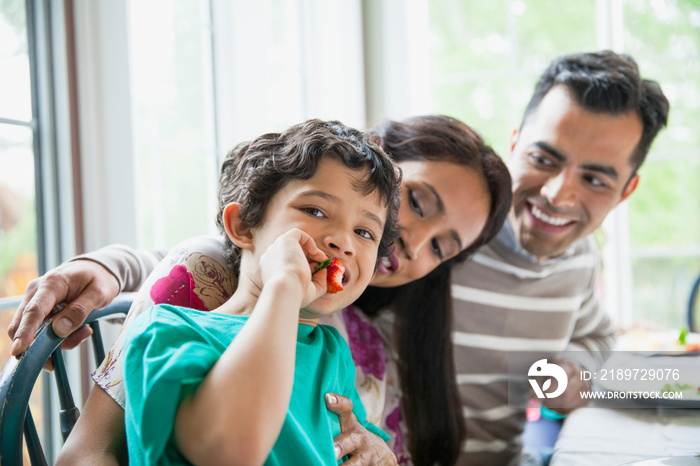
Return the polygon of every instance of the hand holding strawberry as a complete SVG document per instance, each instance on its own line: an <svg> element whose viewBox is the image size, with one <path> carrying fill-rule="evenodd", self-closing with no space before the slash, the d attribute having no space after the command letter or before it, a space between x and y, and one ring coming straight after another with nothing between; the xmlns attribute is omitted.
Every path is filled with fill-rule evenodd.
<svg viewBox="0 0 700 466"><path fill-rule="evenodd" d="M263 287L276 280L298 284L301 295L300 307L306 306L326 293L326 285L322 277L316 276L310 276L310 262L318 262L325 259L325 255L316 245L312 238L306 233L298 229L292 229L279 237L274 241L260 258L260 273Z"/></svg>

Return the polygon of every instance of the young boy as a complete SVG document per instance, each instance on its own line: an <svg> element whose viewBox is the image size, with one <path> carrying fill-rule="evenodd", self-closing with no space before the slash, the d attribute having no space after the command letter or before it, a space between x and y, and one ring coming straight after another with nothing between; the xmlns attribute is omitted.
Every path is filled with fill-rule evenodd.
<svg viewBox="0 0 700 466"><path fill-rule="evenodd" d="M356 418L363 422L366 416L354 384L354 366L347 344L335 329L317 324L319 319L352 303L365 289L374 274L377 256L394 238L400 175L388 156L361 133L339 123L310 120L279 134L267 134L233 149L223 164L219 188L219 226L228 238L231 265L238 274L238 289L226 303L211 313L161 304L138 316L129 329L125 349L126 427L130 464L335 464L333 438L341 432L336 414L328 412L322 398L327 391L342 394L352 399ZM337 258L345 268L339 292L327 287L327 270L316 267L328 257ZM385 433L365 421L365 427L388 440Z"/></svg>

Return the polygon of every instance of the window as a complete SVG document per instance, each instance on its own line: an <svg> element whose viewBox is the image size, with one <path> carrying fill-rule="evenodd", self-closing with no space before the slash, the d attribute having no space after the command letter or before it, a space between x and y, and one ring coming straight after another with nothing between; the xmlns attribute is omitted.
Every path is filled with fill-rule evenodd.
<svg viewBox="0 0 700 466"><path fill-rule="evenodd" d="M0 76L0 100L4 103L0 109L0 164L3 168L0 172L0 298L23 294L27 283L38 275L37 214L35 188L34 132L37 124L33 117L29 56L25 5L21 2L1 2L0 7L0 65L4 71ZM7 353L8 339L0 339L3 355ZM4 312L2 324L9 324L10 313Z"/></svg>
<svg viewBox="0 0 700 466"><path fill-rule="evenodd" d="M149 2L76 2L77 47L81 93L81 115L95 116L81 119L81 144L83 154L101 154L93 159L83 157L85 194L86 250L117 242L139 247L166 249L188 237L215 232L216 198L219 165L228 150L236 144L266 132L278 131L307 118L333 118L358 127L364 127L364 73L360 1L354 0L328 1L246 0L160 0Z"/></svg>
<svg viewBox="0 0 700 466"><path fill-rule="evenodd" d="M700 124L700 83L697 78L700 73L700 5L694 0L667 1L624 2L624 50L636 57L642 70L659 81L671 103L669 126L658 137L647 161L640 171L641 181L638 190L629 200L630 236L633 289L632 303L636 318L646 320L676 328L684 325L684 314L692 282L700 272L700 185L696 182L700 176L700 136L697 131Z"/></svg>
<svg viewBox="0 0 700 466"><path fill-rule="evenodd" d="M700 271L700 190L696 181L700 175L699 137L695 129L700 125L700 85L696 78L700 70L700 7L693 0L624 0L565 2L553 0L505 0L494 2L429 0L430 55L432 111L454 115L478 129L502 156L507 156L509 132L518 125L537 78L551 60L561 54L606 48L629 53L638 61L643 76L659 81L671 103L670 124L655 141L647 161L642 168L639 188L606 222L601 238L606 252L606 296L610 307L623 325L642 322L676 328L685 327L685 309L692 282Z"/></svg>
<svg viewBox="0 0 700 466"><path fill-rule="evenodd" d="M60 2L18 1L0 0L0 90L0 168L0 275L0 331L4 334L17 304L29 281L49 267L56 266L62 255L74 255L73 219L70 193L72 181L70 174L70 156L58 163L56 156L67 145L55 123L64 107L54 100L54 90L64 83L58 71L65 65L65 51L59 50L64 41L53 42L54 34L61 34L63 23L59 21L49 27L50 18L57 19L63 10ZM30 403L48 457L52 454L51 443L53 419L48 391L49 378L43 377L33 391ZM5 362L9 357L10 339L3 337L0 341L0 356ZM57 174L68 167L68 173L59 182Z"/></svg>

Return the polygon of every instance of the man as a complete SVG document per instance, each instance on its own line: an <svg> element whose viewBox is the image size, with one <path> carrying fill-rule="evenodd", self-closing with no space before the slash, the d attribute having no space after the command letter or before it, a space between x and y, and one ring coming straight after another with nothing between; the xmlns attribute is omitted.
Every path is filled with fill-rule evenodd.
<svg viewBox="0 0 700 466"><path fill-rule="evenodd" d="M520 126L511 136L509 167L513 180L513 204L507 222L499 236L453 273L455 365L467 431L460 464L506 465L522 461L520 437L526 422L525 411L508 398L509 385L524 382L508 372L508 354L526 351L553 357L562 350L568 357L555 360L567 372L569 389L557 400L558 412L565 413L585 404L577 394L591 387L579 378L579 370L599 363L599 351L613 348L615 329L596 298L595 288L601 266L592 235L611 210L636 190L639 180L637 172L659 130L667 123L669 104L656 82L640 79L637 65L631 57L608 52L564 56L554 60L539 79ZM526 399L529 395L526 382L518 392ZM545 398L543 404L552 406L553 398Z"/></svg>

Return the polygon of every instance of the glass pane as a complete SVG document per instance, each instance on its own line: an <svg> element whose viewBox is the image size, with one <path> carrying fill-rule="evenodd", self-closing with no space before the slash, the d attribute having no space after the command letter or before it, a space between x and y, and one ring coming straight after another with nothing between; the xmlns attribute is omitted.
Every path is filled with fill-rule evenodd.
<svg viewBox="0 0 700 466"><path fill-rule="evenodd" d="M585 51L596 50L595 0L564 2L557 0L516 0L506 2L510 7L511 12L516 19L516 44L517 58L519 67L533 69L538 76L555 56L569 53L579 53Z"/></svg>
<svg viewBox="0 0 700 466"><path fill-rule="evenodd" d="M434 0L429 3L431 38L431 50L433 73L440 76L461 72L503 69L508 67L508 56L510 49L507 32L507 16L502 2L466 1L461 2L441 1Z"/></svg>
<svg viewBox="0 0 700 466"><path fill-rule="evenodd" d="M700 135L697 130L700 120L700 82L697 78L700 74L700 53L696 56L690 56L682 60L668 62L651 57L647 58L642 57L638 61L643 76L647 76L659 82L670 103L669 126L663 130L653 144L650 157L663 158L683 156L696 152L695 148L700 147Z"/></svg>
<svg viewBox="0 0 700 466"><path fill-rule="evenodd" d="M0 297L19 295L23 294L28 282L37 276L37 250L34 163L32 140L32 132L29 128L0 124L0 198Z"/></svg>
<svg viewBox="0 0 700 466"><path fill-rule="evenodd" d="M469 1L461 2L434 0L429 3L431 41L432 93L435 112L448 114L464 121L478 131L484 138L503 157L507 157L510 131L518 125L537 78L552 58L561 54L595 48L595 2L526 1L522 0L494 2Z"/></svg>
<svg viewBox="0 0 700 466"><path fill-rule="evenodd" d="M632 301L636 322L656 326L660 325L666 328L679 329L687 327L686 315L688 302L693 282L700 271L700 258L679 258L646 258L633 260L634 279L633 283L634 291Z"/></svg>
<svg viewBox="0 0 700 466"><path fill-rule="evenodd" d="M630 212L630 239L632 248L654 248L659 251L672 250L676 251L684 247L700 246L700 170L700 157L659 161L648 160L640 170L640 183L634 194L629 198Z"/></svg>
<svg viewBox="0 0 700 466"><path fill-rule="evenodd" d="M481 79L460 83L445 84L433 87L433 96L437 112L449 115L464 121L476 130L484 139L503 158L507 158L509 153L509 138L512 130L518 126L522 115L522 111L513 111L517 108L524 109L531 94L535 77L529 76L522 77L490 79Z"/></svg>
<svg viewBox="0 0 700 466"><path fill-rule="evenodd" d="M143 182L141 186L140 197L149 201L143 202L141 208L143 237L148 247L172 246L187 238L204 234L215 227L215 214L205 209L216 197L216 192L208 190L215 170L203 163L203 157L201 153L142 146L140 153L141 163L140 171Z"/></svg>
<svg viewBox="0 0 700 466"><path fill-rule="evenodd" d="M700 124L700 82L697 78L700 74L700 4L695 0L661 0L657 1L629 1L625 3L625 50L636 58L643 73L660 82L671 104L669 127L660 134L653 148L655 153L665 157L679 152L695 151L700 144L700 135L697 130Z"/></svg>
<svg viewBox="0 0 700 466"><path fill-rule="evenodd" d="M0 124L0 201L0 297L23 295L28 282L38 276L38 268L34 168L34 161L31 129L19 126ZM15 308L0 311L0 364L4 364L10 357L11 340L5 336L5 330L11 321ZM42 397L42 384L38 383L30 399L30 404L39 434L43 434L44 416ZM25 464L30 464L25 452Z"/></svg>
<svg viewBox="0 0 700 466"><path fill-rule="evenodd" d="M31 95L29 62L27 44L25 5L23 1L12 1L2 0L0 4L0 71L0 103L0 117L24 121L31 121Z"/></svg>
<svg viewBox="0 0 700 466"><path fill-rule="evenodd" d="M208 192L209 184L215 185L216 157L214 143L212 74L211 55L211 34L207 1L160 0L155 2L131 2L131 38L133 59L134 123L139 180L138 185L140 198L149 200L141 203L141 215L143 246L150 248L170 247L185 238L212 232L214 227L214 217L211 205L215 202L215 191Z"/></svg>
<svg viewBox="0 0 700 466"><path fill-rule="evenodd" d="M625 51L636 57L653 56L670 61L674 61L682 58L696 56L700 51L700 3L696 0L625 0L624 5L625 30L624 37L624 43Z"/></svg>
<svg viewBox="0 0 700 466"><path fill-rule="evenodd" d="M625 34L625 50L636 58L644 75L658 81L669 99L671 107L668 127L662 131L652 147L648 160L640 171L641 178L639 187L630 200L630 240L632 248L633 296L635 318L677 328L685 326L686 309L692 282L700 271L700 187L697 182L700 177L700 137L696 129L700 126L700 83L697 78L700 73L700 4L694 0L660 0L634 1L626 0L624 4Z"/></svg>

